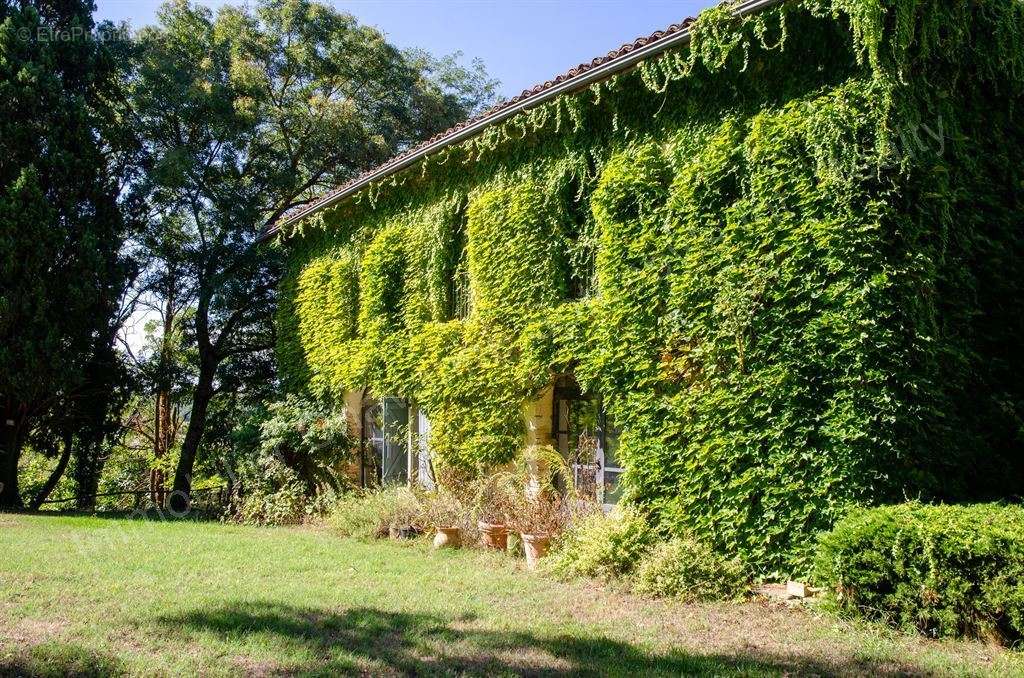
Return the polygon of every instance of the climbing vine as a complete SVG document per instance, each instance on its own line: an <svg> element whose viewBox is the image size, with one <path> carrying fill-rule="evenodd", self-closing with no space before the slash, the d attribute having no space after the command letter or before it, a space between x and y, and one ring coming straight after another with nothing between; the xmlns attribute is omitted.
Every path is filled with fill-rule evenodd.
<svg viewBox="0 0 1024 678"><path fill-rule="evenodd" d="M470 204L468 215L468 259L474 307L484 314L521 314L537 308L553 305L565 296L565 278L563 230L552 210L546 209L547 198L539 186L527 182L502 186L481 192Z"/></svg>
<svg viewBox="0 0 1024 678"><path fill-rule="evenodd" d="M438 464L476 473L510 460L524 444L523 407L559 374L572 373L584 389L600 395L620 431L627 497L668 532L695 531L765 573L803 571L812 534L831 525L850 505L916 496L955 499L1008 496L1024 485L1021 423L1024 419L1024 363L1017 354L1024 328L1019 222L1024 138L1016 112L1024 74L1024 3L1008 0L800 0L740 19L723 7L703 14L692 28L692 43L613 78L513 117L303 222L285 241L291 266L281 285L279 359L286 384L330 399L356 389L411 398L431 417L431 449ZM470 312L458 312L456 279L467 274Z"/></svg>

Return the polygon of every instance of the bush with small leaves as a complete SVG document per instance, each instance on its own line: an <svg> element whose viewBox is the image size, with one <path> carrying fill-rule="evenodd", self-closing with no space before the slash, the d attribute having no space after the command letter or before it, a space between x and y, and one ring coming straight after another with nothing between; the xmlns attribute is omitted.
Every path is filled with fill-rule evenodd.
<svg viewBox="0 0 1024 678"><path fill-rule="evenodd" d="M468 528L471 524L471 507L456 493L446 489L442 488L434 492L426 494L421 499L423 522L426 526L436 529L447 528Z"/></svg>
<svg viewBox="0 0 1024 678"><path fill-rule="evenodd" d="M1024 507L989 504L971 505L927 505L914 502L854 511L820 539L815 558L815 581L830 589L838 609L843 613L884 621L904 630L915 630L930 637L971 636L1011 642L1024 637Z"/></svg>
<svg viewBox="0 0 1024 678"><path fill-rule="evenodd" d="M660 597L674 597L690 602L740 598L747 587L748 578L739 560L727 560L705 543L693 537L678 537L659 544L645 557L636 570L633 580L634 590L638 593Z"/></svg>
<svg viewBox="0 0 1024 678"><path fill-rule="evenodd" d="M631 509L621 508L606 516L600 512L584 517L567 530L557 544L550 566L554 572L568 576L586 576L610 579L629 574L655 541L655 534L643 516Z"/></svg>

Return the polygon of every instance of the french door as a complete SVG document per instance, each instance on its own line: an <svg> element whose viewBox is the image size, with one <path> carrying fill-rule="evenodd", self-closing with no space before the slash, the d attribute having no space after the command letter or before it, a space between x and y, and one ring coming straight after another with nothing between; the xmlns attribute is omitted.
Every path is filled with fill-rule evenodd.
<svg viewBox="0 0 1024 678"><path fill-rule="evenodd" d="M428 444L430 424L426 414L422 409L417 409L416 443L417 447L417 478L421 486L428 490L436 490L436 483L433 474L433 468L430 456Z"/></svg>
<svg viewBox="0 0 1024 678"><path fill-rule="evenodd" d="M569 463L577 491L582 495L600 503L609 508L618 502L621 493L619 481L623 470L617 458L618 432L601 407L600 398L582 393L573 380L563 379L555 386L552 429L558 450Z"/></svg>
<svg viewBox="0 0 1024 678"><path fill-rule="evenodd" d="M403 399L386 397L379 400L371 399L364 400L362 416L362 484L366 486L375 483L382 485L404 483L408 480L407 457L408 405Z"/></svg>

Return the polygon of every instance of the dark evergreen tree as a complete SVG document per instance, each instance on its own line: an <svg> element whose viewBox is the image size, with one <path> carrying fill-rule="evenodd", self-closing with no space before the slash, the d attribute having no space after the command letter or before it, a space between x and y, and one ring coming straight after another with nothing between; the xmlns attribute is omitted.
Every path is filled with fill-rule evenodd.
<svg viewBox="0 0 1024 678"><path fill-rule="evenodd" d="M117 49L97 36L92 17L93 3L80 0L0 1L0 508L16 508L24 505L17 484L17 465L25 442L51 413L67 407L96 367L97 345L106 339L130 270L121 254L126 222L119 205L120 189L110 170L117 157L107 133L119 128L115 120L119 63Z"/></svg>

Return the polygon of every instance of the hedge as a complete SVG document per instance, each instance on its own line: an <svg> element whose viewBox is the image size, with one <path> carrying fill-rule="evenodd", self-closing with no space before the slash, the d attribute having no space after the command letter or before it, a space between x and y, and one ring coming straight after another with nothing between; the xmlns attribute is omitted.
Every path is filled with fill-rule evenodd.
<svg viewBox="0 0 1024 678"><path fill-rule="evenodd" d="M915 630L931 637L960 636L995 638L1009 643L1024 638L1024 507L987 504L957 506L909 503L853 512L820 538L815 561L815 581L831 589L841 611L888 623L905 630Z"/></svg>

